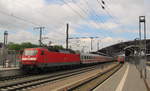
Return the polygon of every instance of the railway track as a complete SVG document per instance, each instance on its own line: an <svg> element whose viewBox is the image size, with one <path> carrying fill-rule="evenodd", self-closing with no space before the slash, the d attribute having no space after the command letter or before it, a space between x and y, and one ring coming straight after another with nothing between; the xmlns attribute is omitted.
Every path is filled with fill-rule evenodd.
<svg viewBox="0 0 150 91"><path fill-rule="evenodd" d="M12 80L16 80L16 79L28 77L33 75L29 74L31 75L27 74L29 75L22 75L10 76L4 77L0 77L0 83Z"/></svg>
<svg viewBox="0 0 150 91"><path fill-rule="evenodd" d="M49 71L40 73L30 73L32 72L28 73L24 73L21 71L19 71L16 75L15 71L14 73L12 69L11 74L14 74L12 75L9 74L9 75L5 73L9 73L11 71L9 70L8 72L4 72L5 75L1 76L2 73L3 75L3 72L0 73L0 83L7 82L7 81L11 81L24 78L27 77L34 76L47 74L52 73L54 73L56 71L51 70L53 71ZM56 70L57 73L57 71L60 72L58 71L68 70L68 69L62 69L60 70ZM75 68L71 68L73 69ZM70 70L71 70L70 68L69 71Z"/></svg>
<svg viewBox="0 0 150 91"><path fill-rule="evenodd" d="M8 70L0 71L0 82L11 80L15 80L15 79L24 77L29 76L32 74L27 74L22 72L21 70L17 69L18 70L14 69L12 70Z"/></svg>
<svg viewBox="0 0 150 91"><path fill-rule="evenodd" d="M82 82L77 84L78 85L73 86L67 90L70 91L92 91L93 90L107 79L122 67L122 64L118 64L120 65L117 65L111 69L108 70L104 72L100 73L96 76Z"/></svg>
<svg viewBox="0 0 150 91"><path fill-rule="evenodd" d="M25 90L29 89L45 84L46 84L53 81L61 79L75 75L90 71L95 69L101 66L98 65L96 66L94 66L82 68L79 69L69 70L65 72L57 72L52 74L38 75L39 76L26 77L14 80L12 80L5 82L0 82L0 91L11 91L22 90L27 89ZM102 64L100 65L105 65L105 66L109 64Z"/></svg>
<svg viewBox="0 0 150 91"><path fill-rule="evenodd" d="M18 79L32 76L36 75L40 75L38 74L36 74L26 73L20 70L19 69L19 73L18 71L16 72L14 71L13 73L13 69L12 71L8 71L7 73L7 71L3 73L2 71L0 74L0 83L9 81ZM8 73L10 74L5 74ZM2 76L2 74L3 74L3 75Z"/></svg>
<svg viewBox="0 0 150 91"><path fill-rule="evenodd" d="M23 73L22 71L21 72L20 71L18 72L17 75L13 75L13 76L9 74L9 75L4 75L4 76L1 76L1 74L3 74L3 72L1 72L1 74L0 74L0 83L7 82L7 81L13 81L13 80L21 79L26 77L30 77L30 76L44 75L44 74L54 73L55 71L52 70L53 71L43 72L39 74L39 73ZM61 70L56 70L56 72L63 71L63 70L72 70L76 68L71 68L71 69L61 69ZM12 71L11 74L16 74L15 72L14 73ZM4 72L4 74L6 73L9 73L9 71L8 72ZM106 63L107 64L107 63ZM82 68L82 67L81 68ZM12 70L13 71L13 70ZM18 74L19 73L19 74Z"/></svg>

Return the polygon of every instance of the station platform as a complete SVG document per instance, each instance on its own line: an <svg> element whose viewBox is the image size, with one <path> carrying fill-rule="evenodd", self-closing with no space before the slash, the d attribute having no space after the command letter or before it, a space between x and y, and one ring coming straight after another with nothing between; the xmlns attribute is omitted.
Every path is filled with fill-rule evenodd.
<svg viewBox="0 0 150 91"><path fill-rule="evenodd" d="M150 66L147 66L147 77L146 81L147 81L149 88L150 86Z"/></svg>
<svg viewBox="0 0 150 91"><path fill-rule="evenodd" d="M140 74L138 70L136 68L134 64L126 63L125 63L123 67L109 78L96 88L92 91L147 91L147 89L143 79L141 77L140 79ZM148 73L150 74L150 72ZM150 77L150 75L148 76Z"/></svg>

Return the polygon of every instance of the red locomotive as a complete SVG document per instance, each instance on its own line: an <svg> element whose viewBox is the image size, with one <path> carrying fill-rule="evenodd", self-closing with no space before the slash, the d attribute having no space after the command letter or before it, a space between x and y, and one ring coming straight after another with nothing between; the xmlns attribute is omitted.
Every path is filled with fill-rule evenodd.
<svg viewBox="0 0 150 91"><path fill-rule="evenodd" d="M67 66L76 65L87 64L91 64L101 62L106 62L111 61L114 59L111 57L103 56L96 54L85 54L87 53L81 54L77 54L73 51L69 50L53 50L46 48L29 48L25 49L22 55L21 62L20 60L22 68L36 68L34 67L38 68L53 67Z"/></svg>

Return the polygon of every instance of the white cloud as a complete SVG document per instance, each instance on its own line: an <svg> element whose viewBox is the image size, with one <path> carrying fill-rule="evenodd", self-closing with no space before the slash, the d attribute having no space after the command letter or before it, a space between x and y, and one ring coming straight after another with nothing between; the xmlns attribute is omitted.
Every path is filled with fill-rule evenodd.
<svg viewBox="0 0 150 91"><path fill-rule="evenodd" d="M113 13L115 17L119 18L121 22L121 23L126 24L136 24L137 21L138 23L138 18L139 16L144 14L144 1L142 0L120 0L122 1L118 0L114 0L116 1L111 1L113 2L109 3L108 8L109 6L109 11Z"/></svg>
<svg viewBox="0 0 150 91"><path fill-rule="evenodd" d="M0 21L1 29L4 29L18 31L18 32L16 35L18 35L13 37L12 38L14 41L15 42L22 42L17 39L20 38L19 40L25 41L29 41L25 39L27 38L22 38L17 36L21 36L23 35L19 32L23 31L25 31L28 29L33 29L33 27L37 27L37 25L30 24L29 22L43 26L44 26L47 28L48 32L46 35L51 35L51 37L60 39L64 36L66 24L68 22L76 22L80 21L81 18L70 9L67 5L63 4L64 5L56 4L45 4L47 3L43 1L45 0L27 0L23 1L17 0L1 0L0 3ZM15 18L14 16L22 17L20 18L24 20L25 20L25 22L21 20ZM77 9L73 3L69 3L69 5L73 6L73 8ZM75 31L72 27L71 29L71 34L74 33L75 33ZM19 35L17 34L21 34L22 35ZM31 37L29 36L28 36L29 38ZM10 36L11 37L11 33Z"/></svg>
<svg viewBox="0 0 150 91"><path fill-rule="evenodd" d="M17 31L19 32L8 35L8 42L18 42L19 43L28 41L29 42L37 43L38 39L38 37L34 35L30 32L22 30L23 31Z"/></svg>
<svg viewBox="0 0 150 91"><path fill-rule="evenodd" d="M122 33L126 34L127 32L136 33L138 32L135 28L134 30L128 29L123 29L119 26L138 26L138 18L140 15L144 15L144 1L142 0L114 0L116 1L109 0L105 1L107 6L105 6L105 7L106 11L110 13L114 17L115 17L113 21L113 19L109 19L102 23L103 22L99 22L105 18L100 16L96 18L98 18L98 22L95 21L97 20L87 19L90 17L86 14L95 15L95 13L98 15L104 15L109 16L105 11L105 10L102 10L100 6L97 2L97 0L76 0L76 2L75 3L70 0L64 0L69 4L59 3L52 3L48 4L45 0L26 0L22 1L18 0L1 0L0 3L0 29L3 30L16 31L16 34L12 33L9 34L10 41L18 42L29 41L36 43L38 43L38 33L28 32L28 31L33 29L33 27L37 27L39 25L42 26L46 27L46 30L44 35L42 36L46 36L50 38L44 41L46 44L49 40L50 41L54 42L56 44L60 44L64 45L65 37L66 23L70 22L68 23L72 26L70 26L70 36L74 34L78 35L79 34L76 29L82 26L83 25L87 25L93 28L104 30L102 29L110 30L111 28L111 32L117 33ZM121 36L117 35L119 36L111 37L105 37L102 41L104 42L103 46L109 45L116 42L113 41L115 41L124 39L131 40ZM149 3L148 5L149 0L146 0L147 4L146 2L145 6L147 14L146 16L147 20L147 24L148 24L150 24L150 20ZM96 36L86 32L80 35L91 36ZM12 18L16 16L21 18L21 19L25 20L25 22L15 18ZM90 45L90 40L86 39L85 42L88 41L87 45ZM148 25L147 26L147 30L149 30L150 26ZM80 8L84 9L87 13L87 14L82 10ZM77 13L78 11L81 15L80 17ZM68 6L68 5L72 7L74 11L69 7ZM31 22L37 25L34 25L28 22ZM109 36L108 31L104 32L108 34ZM95 12L91 11L95 9ZM28 35L29 36L24 36L24 35ZM96 43L92 45L96 45Z"/></svg>

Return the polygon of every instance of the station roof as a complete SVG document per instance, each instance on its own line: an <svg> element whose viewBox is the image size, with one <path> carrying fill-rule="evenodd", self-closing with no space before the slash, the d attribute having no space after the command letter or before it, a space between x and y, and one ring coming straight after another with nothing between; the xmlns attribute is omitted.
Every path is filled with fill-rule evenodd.
<svg viewBox="0 0 150 91"><path fill-rule="evenodd" d="M115 44L112 45L101 49L97 51L100 52L110 55L120 55L126 48L138 46L139 44L139 40L132 40L130 41L122 42ZM147 46L146 44L148 54L150 51L150 39L148 39L146 40ZM142 42L144 42L143 39Z"/></svg>

